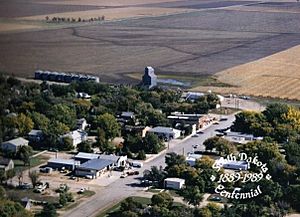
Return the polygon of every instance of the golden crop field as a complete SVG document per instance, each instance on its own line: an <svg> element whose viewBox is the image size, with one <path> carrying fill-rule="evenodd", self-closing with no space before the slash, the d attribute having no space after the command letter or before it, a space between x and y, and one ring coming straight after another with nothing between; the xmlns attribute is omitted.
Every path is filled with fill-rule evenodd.
<svg viewBox="0 0 300 217"><path fill-rule="evenodd" d="M261 59L225 70L221 72L217 73L217 77L220 82L226 83L235 87L219 88L221 87L197 87L192 90L201 90L201 91L210 89L222 93L232 93L246 95L281 98L300 100L300 46L296 46L289 49Z"/></svg>

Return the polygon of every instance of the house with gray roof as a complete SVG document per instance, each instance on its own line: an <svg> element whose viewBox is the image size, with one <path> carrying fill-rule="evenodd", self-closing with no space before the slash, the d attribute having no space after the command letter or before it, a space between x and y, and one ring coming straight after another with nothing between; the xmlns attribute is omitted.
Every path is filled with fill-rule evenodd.
<svg viewBox="0 0 300 217"><path fill-rule="evenodd" d="M42 131L43 130L36 130L35 129L31 130L28 134L28 137L29 141L33 142L37 142L41 141L44 137L44 135Z"/></svg>
<svg viewBox="0 0 300 217"><path fill-rule="evenodd" d="M21 137L7 141L3 142L1 145L1 149L6 152L10 152L14 153L18 152L19 148L23 146L28 146L29 141Z"/></svg>
<svg viewBox="0 0 300 217"><path fill-rule="evenodd" d="M157 126L159 127L155 127L147 131L147 133L153 133L163 140L168 141L172 139L175 139L181 136L181 131L173 128L167 127Z"/></svg>
<svg viewBox="0 0 300 217"><path fill-rule="evenodd" d="M61 170L63 168L67 169L71 171L72 171L81 164L80 163L80 162L73 159L68 159L56 158L52 158L47 162L47 166L53 168L53 169L57 169Z"/></svg>
<svg viewBox="0 0 300 217"><path fill-rule="evenodd" d="M100 176L107 171L109 171L113 166L115 162L115 161L107 159L101 159L96 158L88 161L76 168L75 173L78 176L84 176L82 177L88 176L92 176L93 179L95 179Z"/></svg>
<svg viewBox="0 0 300 217"><path fill-rule="evenodd" d="M4 158L0 158L0 170L5 171L5 172L14 168L14 163L12 159Z"/></svg>

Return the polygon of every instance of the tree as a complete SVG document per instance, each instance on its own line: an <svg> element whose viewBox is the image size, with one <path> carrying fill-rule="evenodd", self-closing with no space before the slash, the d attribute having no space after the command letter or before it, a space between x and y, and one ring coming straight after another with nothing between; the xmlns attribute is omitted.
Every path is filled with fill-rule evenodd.
<svg viewBox="0 0 300 217"><path fill-rule="evenodd" d="M227 155L235 152L235 148L232 143L231 143L227 140L223 138L215 136L216 137L208 138L208 139L204 141L203 145L206 147L206 150L213 150L214 148L222 155Z"/></svg>
<svg viewBox="0 0 300 217"><path fill-rule="evenodd" d="M46 217L44 216L51 217L57 217L58 215L56 211L55 207L52 203L48 203L43 206L43 211L42 209L41 213L38 214L39 217Z"/></svg>
<svg viewBox="0 0 300 217"><path fill-rule="evenodd" d="M31 118L30 117L25 115L25 114L22 113L18 115L16 121L16 126L19 132L19 134L23 136L28 134L33 128L34 124Z"/></svg>
<svg viewBox="0 0 300 217"><path fill-rule="evenodd" d="M88 142L83 142L77 145L77 150L80 152L93 153L93 150L91 144Z"/></svg>
<svg viewBox="0 0 300 217"><path fill-rule="evenodd" d="M36 186L39 181L39 173L36 171L30 171L29 173L29 177L34 188Z"/></svg>
<svg viewBox="0 0 300 217"><path fill-rule="evenodd" d="M30 116L34 123L34 128L37 129L44 129L48 127L50 123L50 120L43 114L36 112L32 112L30 115Z"/></svg>
<svg viewBox="0 0 300 217"><path fill-rule="evenodd" d="M0 187L0 200L7 198L6 197L6 193L5 189L1 186Z"/></svg>
<svg viewBox="0 0 300 217"><path fill-rule="evenodd" d="M137 159L141 160L145 160L146 159L146 155L144 150L141 150L138 152Z"/></svg>
<svg viewBox="0 0 300 217"><path fill-rule="evenodd" d="M103 130L105 133L105 139L108 140L115 138L115 137L120 135L120 126L116 119L113 115L106 113L104 114L96 117L96 126Z"/></svg>
<svg viewBox="0 0 300 217"><path fill-rule="evenodd" d="M22 160L24 162L24 166L29 165L30 165L30 157L33 151L31 147L29 146L21 146L18 151L17 155L21 161Z"/></svg>
<svg viewBox="0 0 300 217"><path fill-rule="evenodd" d="M71 129L75 127L76 125L76 112L74 107L71 107L65 104L59 103L61 104L55 104L49 112L49 115L52 120L55 120L60 122L66 125Z"/></svg>
<svg viewBox="0 0 300 217"><path fill-rule="evenodd" d="M67 136L66 136L62 138L62 141L60 146L58 147L60 150L69 151L74 149L73 141L71 137Z"/></svg>
<svg viewBox="0 0 300 217"><path fill-rule="evenodd" d="M160 192L162 193L155 194L152 196L151 201L152 206L156 206L161 207L170 208L173 204L173 198L168 194L164 192Z"/></svg>
<svg viewBox="0 0 300 217"><path fill-rule="evenodd" d="M60 136L65 134L70 131L69 127L62 123L58 121L54 120L55 121L51 121L49 126L48 127L43 129L43 133L44 131L46 141L45 141L48 145L50 147L57 147L60 143Z"/></svg>
<svg viewBox="0 0 300 217"><path fill-rule="evenodd" d="M121 203L120 208L120 213L127 212L125 211L130 211L135 212L139 210L143 207L141 203L134 200L133 199L132 197L129 197L127 198Z"/></svg>
<svg viewBox="0 0 300 217"><path fill-rule="evenodd" d="M191 204L197 207L202 200L203 196L203 192L201 192L198 186L188 186L181 191L181 195L182 195L185 201L187 201L188 204Z"/></svg>
<svg viewBox="0 0 300 217"><path fill-rule="evenodd" d="M3 182L7 180L7 176L5 171L4 170L0 170L0 183L3 184Z"/></svg>
<svg viewBox="0 0 300 217"><path fill-rule="evenodd" d="M147 133L145 137L143 139L143 150L148 153L156 154L163 149L164 145L158 137L158 136L152 133Z"/></svg>
<svg viewBox="0 0 300 217"><path fill-rule="evenodd" d="M162 186L163 184L164 179L166 178L166 174L162 167L158 168L157 166L152 166L150 170L145 170L143 174L143 178L146 180L148 180L158 184L158 186Z"/></svg>
<svg viewBox="0 0 300 217"><path fill-rule="evenodd" d="M165 158L165 162L167 165L165 169L167 172L168 168L169 168L176 165L186 165L185 157L182 155L180 155L174 152L170 152L172 153L167 153Z"/></svg>

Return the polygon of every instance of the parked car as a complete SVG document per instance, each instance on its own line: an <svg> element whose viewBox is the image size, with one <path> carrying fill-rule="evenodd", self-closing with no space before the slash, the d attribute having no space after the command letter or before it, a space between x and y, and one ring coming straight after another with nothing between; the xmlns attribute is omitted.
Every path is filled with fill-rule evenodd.
<svg viewBox="0 0 300 217"><path fill-rule="evenodd" d="M20 188L23 189L29 189L33 188L32 184L28 183L24 183L20 185Z"/></svg>
<svg viewBox="0 0 300 217"><path fill-rule="evenodd" d="M191 136L193 137L199 137L199 135L198 134L194 134L194 135Z"/></svg>
<svg viewBox="0 0 300 217"><path fill-rule="evenodd" d="M198 145L197 144L192 146L194 149L198 148Z"/></svg>
<svg viewBox="0 0 300 217"><path fill-rule="evenodd" d="M125 178L129 175L126 173L125 173L121 175L120 178Z"/></svg>
<svg viewBox="0 0 300 217"><path fill-rule="evenodd" d="M86 175L85 178L88 179L93 179L93 176L91 175Z"/></svg>
<svg viewBox="0 0 300 217"><path fill-rule="evenodd" d="M86 190L87 189L83 187L77 192L80 194L84 193Z"/></svg>
<svg viewBox="0 0 300 217"><path fill-rule="evenodd" d="M143 165L143 163L141 162L134 161L133 163L132 161L132 166L135 167L141 168Z"/></svg>
<svg viewBox="0 0 300 217"><path fill-rule="evenodd" d="M216 196L214 196L209 199L212 201L221 201L222 199L223 198Z"/></svg>
<svg viewBox="0 0 300 217"><path fill-rule="evenodd" d="M204 134L204 132L202 131L198 131L197 134Z"/></svg>
<svg viewBox="0 0 300 217"><path fill-rule="evenodd" d="M72 175L72 176L69 177L69 179L74 180L76 180L76 177Z"/></svg>

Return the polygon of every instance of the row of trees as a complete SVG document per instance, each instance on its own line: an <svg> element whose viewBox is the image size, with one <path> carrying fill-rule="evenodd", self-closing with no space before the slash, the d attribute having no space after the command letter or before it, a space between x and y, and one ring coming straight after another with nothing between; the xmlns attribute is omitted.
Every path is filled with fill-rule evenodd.
<svg viewBox="0 0 300 217"><path fill-rule="evenodd" d="M79 17L76 19L72 17L73 18L57 17L53 17L52 19L48 16L45 17L45 19L48 23L49 21L56 22L73 22L71 23L78 22L88 22L99 21L103 21L105 20L105 16L104 15L100 17L91 18L87 19L83 19Z"/></svg>

